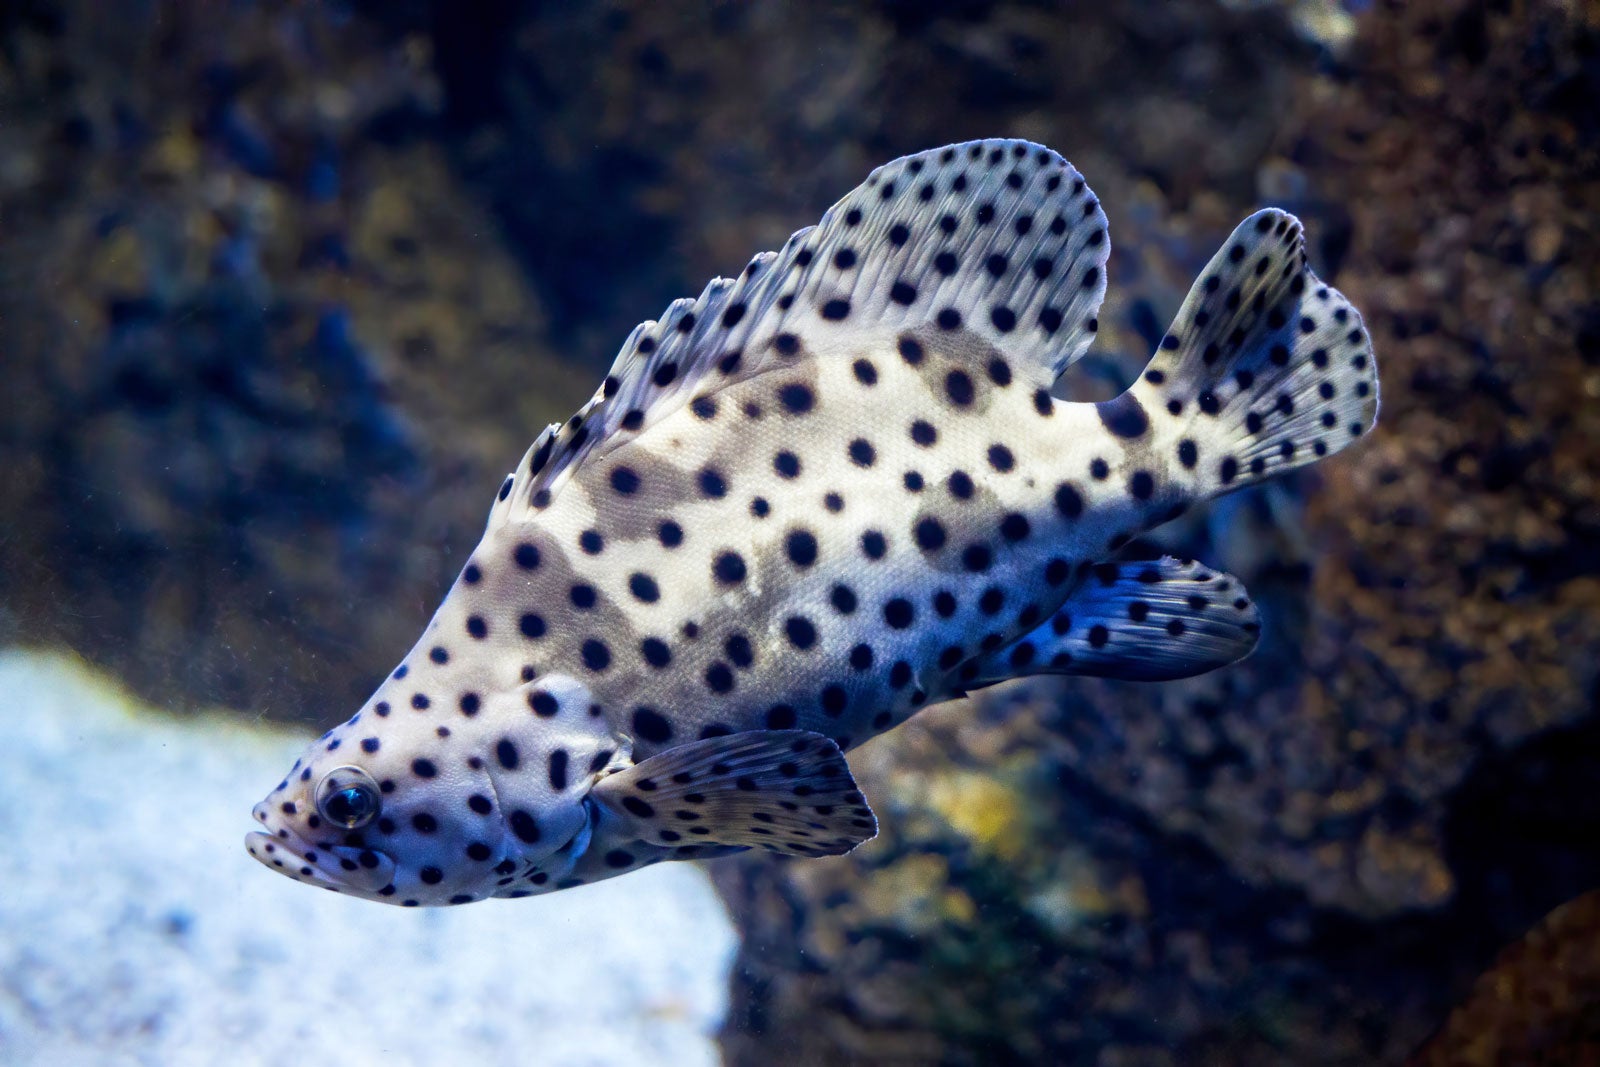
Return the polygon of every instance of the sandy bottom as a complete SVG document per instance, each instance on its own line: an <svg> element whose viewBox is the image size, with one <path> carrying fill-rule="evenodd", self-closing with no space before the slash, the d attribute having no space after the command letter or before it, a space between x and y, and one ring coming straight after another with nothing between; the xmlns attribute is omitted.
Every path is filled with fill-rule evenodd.
<svg viewBox="0 0 1600 1067"><path fill-rule="evenodd" d="M736 936L705 874L687 863L658 866L590 887L519 901L491 901L448 910L401 910L314 891L260 868L243 850L251 805L277 781L307 738L224 718L176 719L134 705L111 684L67 659L13 651L0 657L0 1062L52 1064L323 1063L351 1067L367 1064L716 1064L711 1036L722 1017Z"/></svg>

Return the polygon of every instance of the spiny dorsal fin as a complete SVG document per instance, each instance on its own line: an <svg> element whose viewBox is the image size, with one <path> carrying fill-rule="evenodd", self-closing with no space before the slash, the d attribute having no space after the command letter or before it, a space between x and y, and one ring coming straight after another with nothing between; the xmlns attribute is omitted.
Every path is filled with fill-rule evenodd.
<svg viewBox="0 0 1600 1067"><path fill-rule="evenodd" d="M761 847L781 854L811 856L843 854L876 835L876 821L852 777L841 751L831 739L808 731L792 730L743 733L695 741L659 754L598 782L590 794L612 814L630 825L641 840L654 844L715 844Z"/></svg>
<svg viewBox="0 0 1600 1067"><path fill-rule="evenodd" d="M540 509L589 451L618 443L722 384L807 358L825 358L863 330L888 336L916 327L969 332L1000 352L1019 376L1044 389L1089 347L1105 288L1109 243L1103 210L1077 170L1054 152L1026 141L986 140L931 150L887 163L827 211L818 225L794 233L780 252L757 255L736 280L714 279L696 300L675 300L660 319L636 326L592 400L526 457L510 493L514 507Z"/></svg>
<svg viewBox="0 0 1600 1067"><path fill-rule="evenodd" d="M983 657L974 687L1032 674L1067 674L1144 681L1164 681L1194 676L1241 659L1255 647L1260 631L1259 613L1238 579L1191 561L1164 557L1158 561L1097 565L1051 619L1010 646Z"/></svg>
<svg viewBox="0 0 1600 1067"><path fill-rule="evenodd" d="M527 509L527 495L525 489L533 477L533 468L535 457L543 455L547 460L554 447L555 437L564 424L554 423L548 425L528 449L515 470L506 476L497 490L486 525L487 530L492 530L510 521Z"/></svg>

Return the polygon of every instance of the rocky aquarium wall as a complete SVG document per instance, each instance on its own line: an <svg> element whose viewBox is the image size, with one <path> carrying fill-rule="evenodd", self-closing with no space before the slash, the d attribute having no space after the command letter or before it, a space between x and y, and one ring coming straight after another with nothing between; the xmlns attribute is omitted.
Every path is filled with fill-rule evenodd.
<svg viewBox="0 0 1600 1067"><path fill-rule="evenodd" d="M1600 10L1575 0L1040 3L482 3L23 3L0 11L0 642L26 650L68 650L200 728L210 707L311 735L348 716L411 644L476 542L494 490L539 430L585 401L631 326L785 239L882 162L926 147L986 136L1024 137L1061 151L1089 178L1111 221L1110 290L1095 349L1061 386L1074 399L1108 399L1134 378L1196 274L1239 218L1269 204L1305 220L1313 266L1362 309L1382 369L1383 411L1374 437L1341 458L1195 512L1128 550L1201 557L1245 579L1268 622L1255 655L1221 671L1163 685L1068 679L1008 684L927 711L850 759L881 820L879 838L846 857L814 861L741 854L708 865L739 939L718 1040L727 1064L1593 1064L1600 1055L1600 211ZM49 1031L0 983L0 1044ZM247 864L238 845L193 863Z"/></svg>

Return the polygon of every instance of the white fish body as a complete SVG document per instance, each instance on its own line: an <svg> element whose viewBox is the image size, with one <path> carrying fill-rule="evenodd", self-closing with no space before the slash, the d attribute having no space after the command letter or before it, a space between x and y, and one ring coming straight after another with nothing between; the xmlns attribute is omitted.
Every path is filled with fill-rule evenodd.
<svg viewBox="0 0 1600 1067"><path fill-rule="evenodd" d="M1114 563L1127 541L1209 497L1336 452L1371 427L1377 412L1376 366L1357 312L1307 268L1299 221L1274 209L1247 218L1206 268L1139 382L1101 405L1054 401L1048 388L1093 339L1109 248L1103 211L1074 168L1044 147L984 140L890 162L783 247L636 328L592 401L568 422L548 428L499 490L483 539L416 647L355 716L320 739L254 813L265 828L246 841L254 857L310 884L390 903L428 906L553 891L669 859L706 857L755 846L791 855L839 854L874 836L876 823L841 754L932 703L1030 672L1158 680L1186 677L1239 659L1255 645L1259 618L1238 581L1191 562Z"/></svg>

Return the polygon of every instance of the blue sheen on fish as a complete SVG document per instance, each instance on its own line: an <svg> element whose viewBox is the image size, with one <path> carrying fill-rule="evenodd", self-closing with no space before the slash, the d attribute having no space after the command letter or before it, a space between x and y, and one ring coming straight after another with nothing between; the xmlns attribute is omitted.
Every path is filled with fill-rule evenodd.
<svg viewBox="0 0 1600 1067"><path fill-rule="evenodd" d="M665 860L710 857L753 847L795 857L841 854L874 837L877 823L842 754L927 706L1009 678L1048 673L1146 680L1180 679L1231 663L1253 649L1261 624L1240 581L1192 561L1117 562L1132 538L1207 499L1340 451L1374 425L1379 395L1370 339L1353 307L1308 268L1299 220L1277 209L1250 215L1207 265L1137 383L1107 403L1063 403L1050 387L1090 345L1106 284L1107 219L1079 173L1055 152L1024 141L986 140L924 152L888 163L788 243L636 328L587 406L542 434L497 491L483 538L416 646L355 716L316 741L253 814L265 829L246 839L250 855L294 878L341 893L415 907L553 892Z"/></svg>

